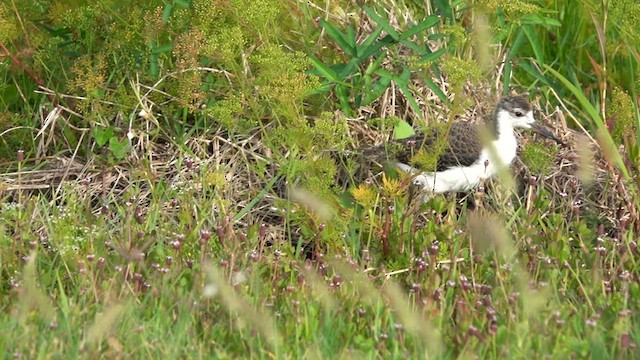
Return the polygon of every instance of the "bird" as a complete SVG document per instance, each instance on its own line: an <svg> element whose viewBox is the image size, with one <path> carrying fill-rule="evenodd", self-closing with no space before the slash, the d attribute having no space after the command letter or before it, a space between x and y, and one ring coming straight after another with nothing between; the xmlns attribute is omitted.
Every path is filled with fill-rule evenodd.
<svg viewBox="0 0 640 360"><path fill-rule="evenodd" d="M485 124L462 122L449 123L445 128L441 127L429 128L410 137L392 141L390 145L383 145L387 158L403 171L413 176L413 185L421 189L426 196L452 192L466 192L476 188L487 179L494 177L502 169L509 167L516 157L518 142L514 128L529 129L562 145L567 145L552 134L550 130L537 122L531 105L525 96L521 95L506 96L499 100L492 115L488 117ZM434 158L436 162L429 165L429 160Z"/></svg>

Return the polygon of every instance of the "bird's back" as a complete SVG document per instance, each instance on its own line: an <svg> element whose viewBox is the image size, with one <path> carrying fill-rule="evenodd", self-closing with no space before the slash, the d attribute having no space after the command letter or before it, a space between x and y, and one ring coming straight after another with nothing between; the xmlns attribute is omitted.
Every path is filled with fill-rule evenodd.
<svg viewBox="0 0 640 360"><path fill-rule="evenodd" d="M398 162L418 167L423 171L443 171L453 167L460 166L466 167L471 165L478 160L482 147L478 136L479 126L468 122L458 122L433 129L429 129L424 133L417 134L411 137L394 141L396 150L393 152L393 156ZM421 163L418 157L421 157L420 151L425 152L425 157L435 156L435 166L428 166L431 168L422 168Z"/></svg>

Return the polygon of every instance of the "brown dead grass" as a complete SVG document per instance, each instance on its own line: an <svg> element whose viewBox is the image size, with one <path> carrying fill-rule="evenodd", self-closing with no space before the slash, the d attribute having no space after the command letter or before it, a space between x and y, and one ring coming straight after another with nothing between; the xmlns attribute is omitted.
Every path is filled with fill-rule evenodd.
<svg viewBox="0 0 640 360"><path fill-rule="evenodd" d="M49 195L53 204L62 193L63 185L73 186L81 195L95 199L95 212L99 211L100 199L118 198L134 185L139 188L138 201L144 205L150 197L151 182L162 180L176 187L186 187L193 175L192 170L185 165L186 158L192 158L194 166L223 174L227 184L219 195L233 204L237 211L247 206L276 174L279 167L270 160L271 151L261 139L263 132L257 130L251 134L229 138L219 129L209 138L192 138L183 147L167 142L134 142L134 151L125 163L112 166L97 163L97 158L82 159L76 156L53 156L24 161L21 171L17 171L17 162L8 164L12 170L0 176L2 195L40 192ZM605 161L594 139L581 130L573 130L568 128L562 112L554 111L544 119L555 131L555 135L570 144L558 152L550 175L538 179L536 186L545 188L554 196L553 207L562 211L589 212L607 220L610 229L621 230L636 222L637 210L618 171ZM347 120L353 148L376 145L387 141L392 134L382 134L367 124L372 117L395 116L416 123L415 116L399 91L392 86L383 97L371 107L361 109L358 118ZM286 193L286 185L280 182L239 222L245 226L256 221L266 221L277 227L283 227L282 214L273 211L274 201ZM486 88L479 90L468 85L463 96L472 101L474 106L467 108L465 113L455 117L454 121L476 121L490 110L495 101ZM426 86L415 83L414 94L420 100L428 122L436 121L450 121L451 113ZM533 175L520 161L514 166L516 174L524 180ZM263 163L268 171L264 174L256 174L253 167L257 163ZM373 178L380 174L380 168L364 169ZM65 117L65 112L56 110L57 116ZM447 88L444 79L439 79L443 89ZM48 131L55 132L57 127L49 127ZM46 154L46 149L39 149L39 153Z"/></svg>
<svg viewBox="0 0 640 360"><path fill-rule="evenodd" d="M239 211L248 205L277 173L279 166L271 160L271 151L261 139L265 132L258 129L248 134L231 138L220 129L206 138L192 138L183 147L171 142L153 142L146 135L143 127L132 141L132 154L123 162L113 166L99 164L96 157L85 159L79 158L74 150L68 155L48 156L50 141L41 143L41 147L37 149L38 159L25 161L20 172L15 161L3 164L9 170L0 176L0 196L12 195L19 192L25 193L44 192L55 202L64 184L69 184L83 195L96 199L96 212L102 199L119 197L135 184L139 189L139 201L144 204L150 197L150 183L161 180L177 187L186 187L193 171L184 165L187 158L192 158L194 166L223 174L227 184L219 195L229 201ZM553 206L560 211L589 211L607 219L612 229L621 229L633 222L637 228L637 210L627 189L618 171L604 159L595 140L584 129L574 130L568 128L565 119L566 112L546 108L546 121L555 131L555 135L571 145L559 151L550 175L539 179L536 186L545 188L554 195ZM451 87L445 77L432 79L453 102L464 106L454 110L440 100L417 75L413 78L411 91L425 116L417 114L397 87L392 84L377 102L358 110L358 117L347 119L351 146L355 149L382 144L390 139L392 133L383 133L370 126L370 119L394 116L405 120L417 127L445 121L479 121L484 114L490 114L498 98L492 88L500 88L503 67L498 60L495 69L494 84L465 84L462 94L450 94ZM282 214L273 214L274 201L286 193L287 184L280 182L240 221L245 224L265 220L282 227ZM150 94L161 93L155 89L166 76L153 85L132 84L141 93L139 108L148 109L142 123L150 129L159 126L150 109L162 109L162 104L151 103ZM59 123L67 123L72 110L59 105L50 111L41 131L43 139L56 139L60 133ZM396 7L394 12L385 14L395 28L405 28L407 23L417 23L410 16L410 11L401 12ZM360 13L356 18L359 39L365 39L377 25ZM525 180L534 175L519 161L515 166L515 173ZM354 18L347 14L325 14L338 22L352 22ZM374 178L381 173L379 168L365 168L366 175L360 178ZM254 170L256 162L264 164L267 173L257 174ZM393 71L395 59L389 57L384 66ZM230 78L226 72L214 69L187 69L197 71L219 72ZM393 56L401 58L410 51L400 48Z"/></svg>

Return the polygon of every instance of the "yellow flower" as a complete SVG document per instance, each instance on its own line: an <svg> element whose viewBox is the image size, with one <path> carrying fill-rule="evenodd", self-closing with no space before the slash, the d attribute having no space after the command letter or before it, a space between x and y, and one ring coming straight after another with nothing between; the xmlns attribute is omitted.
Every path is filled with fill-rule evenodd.
<svg viewBox="0 0 640 360"><path fill-rule="evenodd" d="M388 179L386 175L383 173L382 181L383 185L383 190L384 194L390 197L396 197L399 195L401 195L404 190L400 185L400 181L396 179Z"/></svg>
<svg viewBox="0 0 640 360"><path fill-rule="evenodd" d="M351 193L357 203L366 208L372 208L376 201L377 195L369 185L365 184L361 184L356 188L351 190Z"/></svg>

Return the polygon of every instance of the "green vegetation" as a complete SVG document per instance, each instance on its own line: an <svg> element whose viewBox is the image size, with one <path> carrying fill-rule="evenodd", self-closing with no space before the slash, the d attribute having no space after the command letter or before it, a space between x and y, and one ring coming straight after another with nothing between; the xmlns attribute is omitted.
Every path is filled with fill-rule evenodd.
<svg viewBox="0 0 640 360"><path fill-rule="evenodd" d="M99 1L1 0L0 9L0 223L0 351L8 358L496 358L632 358L640 339L639 190L640 114L638 109L640 9L633 0L587 1L552 0L391 2L241 0ZM512 172L463 197L450 194L419 203L410 176L383 170L357 150L411 135L414 129L490 114L499 95L526 91L567 148L524 134L523 148ZM433 154L417 152L413 162L433 166Z"/></svg>

